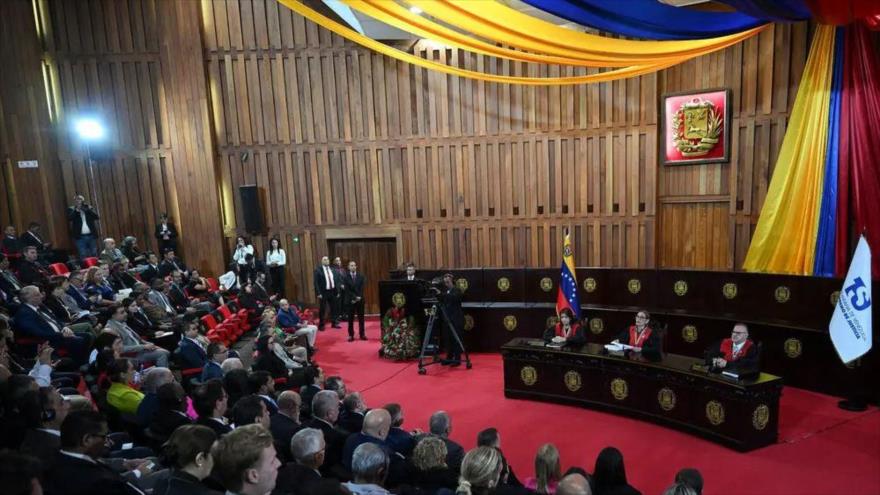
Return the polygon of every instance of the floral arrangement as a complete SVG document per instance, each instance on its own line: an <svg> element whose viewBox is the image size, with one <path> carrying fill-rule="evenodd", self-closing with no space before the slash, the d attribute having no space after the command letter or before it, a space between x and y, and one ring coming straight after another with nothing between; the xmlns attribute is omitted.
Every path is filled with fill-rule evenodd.
<svg viewBox="0 0 880 495"><path fill-rule="evenodd" d="M416 358L420 351L420 333L412 316L407 316L404 307L393 307L386 312L381 321L382 338L381 336L382 349L379 354L386 358L399 361Z"/></svg>

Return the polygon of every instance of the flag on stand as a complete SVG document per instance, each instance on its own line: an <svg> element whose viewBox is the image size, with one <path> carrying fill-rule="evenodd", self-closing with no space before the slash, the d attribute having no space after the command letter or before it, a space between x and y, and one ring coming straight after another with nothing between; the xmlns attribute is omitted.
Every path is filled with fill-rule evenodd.
<svg viewBox="0 0 880 495"><path fill-rule="evenodd" d="M860 239L846 276L838 301L829 326L830 335L836 351L844 363L848 363L858 358L870 350L872 346L872 302L871 255L870 248L864 236Z"/></svg>
<svg viewBox="0 0 880 495"><path fill-rule="evenodd" d="M577 321L580 319L580 306L578 294L575 267L569 232L567 229L564 235L563 256L556 306L557 316L563 308L567 308L571 311Z"/></svg>

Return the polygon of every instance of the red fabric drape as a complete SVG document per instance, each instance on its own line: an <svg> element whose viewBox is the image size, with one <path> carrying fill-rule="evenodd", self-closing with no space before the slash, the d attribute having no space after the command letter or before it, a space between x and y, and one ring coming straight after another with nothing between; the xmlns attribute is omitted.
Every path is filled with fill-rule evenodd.
<svg viewBox="0 0 880 495"><path fill-rule="evenodd" d="M841 25L845 25L871 17L880 14L880 3L875 0L804 0L815 20L822 24Z"/></svg>
<svg viewBox="0 0 880 495"><path fill-rule="evenodd" d="M838 276L845 276L850 258L859 234L864 232L872 252L872 273L875 278L880 277L880 196L880 64L871 42L871 35L866 27L859 24L846 27L844 77L842 91L839 160L838 215L835 266Z"/></svg>

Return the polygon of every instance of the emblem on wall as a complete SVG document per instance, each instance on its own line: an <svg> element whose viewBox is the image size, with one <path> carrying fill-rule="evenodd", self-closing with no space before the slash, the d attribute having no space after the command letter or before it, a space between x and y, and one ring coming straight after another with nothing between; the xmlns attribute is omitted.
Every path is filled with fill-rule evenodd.
<svg viewBox="0 0 880 495"><path fill-rule="evenodd" d="M406 302L406 298L404 294L400 292L395 292L392 297L392 303L395 307L399 308L405 306Z"/></svg>
<svg viewBox="0 0 880 495"><path fill-rule="evenodd" d="M796 338L788 338L784 343L784 349L785 353L788 357L793 359L799 357L802 352L802 344L800 340Z"/></svg>
<svg viewBox="0 0 880 495"><path fill-rule="evenodd" d="M730 131L728 111L729 90L716 90L680 95L665 95L663 108L664 136L664 163L667 165L724 162L729 161L729 145L727 137Z"/></svg>
<svg viewBox="0 0 880 495"><path fill-rule="evenodd" d="M682 329L682 338L686 343L692 343L696 341L698 337L698 332L695 326L691 325L685 325Z"/></svg>
<svg viewBox="0 0 880 495"><path fill-rule="evenodd" d="M711 424L716 426L722 424L725 419L725 413L723 405L719 401L712 400L707 403L705 409L707 418Z"/></svg>
<svg viewBox="0 0 880 495"><path fill-rule="evenodd" d="M509 290L510 286L510 280L506 277L502 277L498 279L497 284L498 289L502 292L506 292Z"/></svg>
<svg viewBox="0 0 880 495"><path fill-rule="evenodd" d="M595 291L597 287L597 282L594 278L590 277L587 278L583 280L583 287L586 292L591 293Z"/></svg>
<svg viewBox="0 0 880 495"><path fill-rule="evenodd" d="M567 371L564 376L564 381L567 388L569 390L572 392L576 392L581 388L582 384L582 378L580 373L575 371Z"/></svg>
<svg viewBox="0 0 880 495"><path fill-rule="evenodd" d="M463 278L456 279L455 283L456 287L463 292L467 291L467 290L469 286L467 279Z"/></svg>
<svg viewBox="0 0 880 495"><path fill-rule="evenodd" d="M603 332L604 328L604 321L600 318L592 318L589 323L589 326L592 333L597 335Z"/></svg>
<svg viewBox="0 0 880 495"><path fill-rule="evenodd" d="M634 295L639 293L641 289L641 284L639 279L630 279L627 284L628 291L632 294Z"/></svg>
<svg viewBox="0 0 880 495"><path fill-rule="evenodd" d="M511 315L506 315L503 320L503 325L507 331L513 331L517 326L517 320L515 316Z"/></svg>
<svg viewBox="0 0 880 495"><path fill-rule="evenodd" d="M553 288L553 283L552 279L548 277L545 277L540 280L540 285L541 289L545 292L550 292Z"/></svg>
<svg viewBox="0 0 880 495"><path fill-rule="evenodd" d="M761 404L754 409L752 416L752 421L753 427L757 430L764 430L767 425L769 421L770 413L769 407L765 404Z"/></svg>
<svg viewBox="0 0 880 495"><path fill-rule="evenodd" d="M464 317L464 329L465 331L469 331L473 329L474 327L474 320L472 316L473 315L467 314Z"/></svg>
<svg viewBox="0 0 880 495"><path fill-rule="evenodd" d="M722 288L722 292L725 298L730 300L734 299L737 295L738 291L738 286L734 283L725 283Z"/></svg>
<svg viewBox="0 0 880 495"><path fill-rule="evenodd" d="M537 380L537 372L535 368L531 366L524 366L520 372L520 377L523 383L527 386L531 386L535 384Z"/></svg>
<svg viewBox="0 0 880 495"><path fill-rule="evenodd" d="M675 281L673 288L674 292L677 296L683 296L687 294L688 290L688 286L687 282L683 280Z"/></svg>
<svg viewBox="0 0 880 495"><path fill-rule="evenodd" d="M617 400L623 400L627 398L628 394L628 384L624 379L616 378L611 381L610 388L613 397Z"/></svg>
<svg viewBox="0 0 880 495"><path fill-rule="evenodd" d="M676 402L676 395L673 390L667 387L663 387L658 393L657 398L659 406L665 411L670 411L675 408Z"/></svg>
<svg viewBox="0 0 880 495"><path fill-rule="evenodd" d="M786 303L790 298L790 289L786 286L780 286L775 289L774 294L775 300L779 303Z"/></svg>

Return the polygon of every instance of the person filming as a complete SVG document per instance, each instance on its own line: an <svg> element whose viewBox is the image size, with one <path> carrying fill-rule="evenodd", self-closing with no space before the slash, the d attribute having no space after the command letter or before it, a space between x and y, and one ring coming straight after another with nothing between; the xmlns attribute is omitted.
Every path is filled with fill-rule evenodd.
<svg viewBox="0 0 880 495"><path fill-rule="evenodd" d="M460 289L455 286L453 275L448 273L443 276L443 287L437 296L445 317L450 325L444 326L443 336L444 344L447 350L447 359L443 360L441 364L455 367L461 365L461 358L462 348L459 342L464 326L464 317L461 304L463 295ZM450 333L454 331L455 336Z"/></svg>

